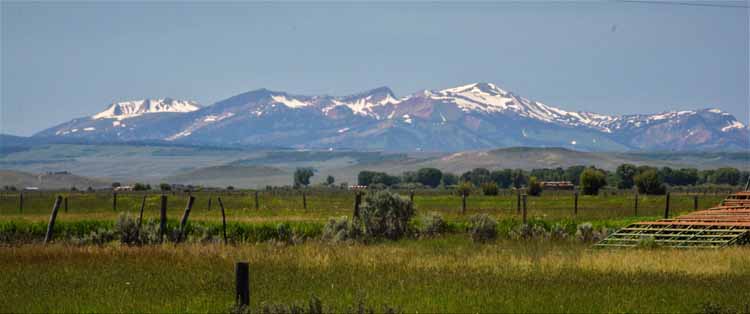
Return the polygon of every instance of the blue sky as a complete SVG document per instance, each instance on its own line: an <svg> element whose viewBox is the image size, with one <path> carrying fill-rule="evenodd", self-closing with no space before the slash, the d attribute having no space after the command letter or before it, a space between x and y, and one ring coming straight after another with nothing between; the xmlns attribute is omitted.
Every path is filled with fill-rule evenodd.
<svg viewBox="0 0 750 314"><path fill-rule="evenodd" d="M566 109L616 114L649 113L675 109L716 107L736 115L743 123L748 121L748 8L734 8L616 2L452 3L181 3L167 2L27 3L2 1L0 132L27 136L52 125L97 112L113 101L159 97L195 100L206 105L242 92L264 87L293 93L343 95L388 85L399 97L423 89L437 89L479 81L492 82L523 96ZM747 6L747 2L728 3Z"/></svg>

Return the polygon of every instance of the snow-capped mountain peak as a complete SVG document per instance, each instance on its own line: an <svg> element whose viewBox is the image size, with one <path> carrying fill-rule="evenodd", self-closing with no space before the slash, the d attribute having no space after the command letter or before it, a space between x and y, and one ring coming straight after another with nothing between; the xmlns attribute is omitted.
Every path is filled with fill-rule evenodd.
<svg viewBox="0 0 750 314"><path fill-rule="evenodd" d="M163 98L159 99L149 99L128 101L113 103L107 107L107 109L90 117L95 120L102 119L114 119L121 120L140 116L144 114L168 112L184 113L199 110L200 108L197 103L190 101L175 100L170 98Z"/></svg>

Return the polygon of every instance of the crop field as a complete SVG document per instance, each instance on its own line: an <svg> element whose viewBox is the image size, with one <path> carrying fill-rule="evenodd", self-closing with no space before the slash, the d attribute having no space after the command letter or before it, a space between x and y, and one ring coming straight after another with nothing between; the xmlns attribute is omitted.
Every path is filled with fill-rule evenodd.
<svg viewBox="0 0 750 314"><path fill-rule="evenodd" d="M111 240L88 242L79 239L114 226L124 213L136 216L146 195L144 220L151 223L159 218L160 193L119 192L114 209L112 193L24 192L22 211L18 193L0 193L0 296L0 312L229 312L234 310L234 263L247 260L250 270L250 312L297 304L306 309L311 300L319 300L326 312L355 311L359 306L379 312L390 309L408 313L455 312L745 312L750 308L750 249L744 247L710 250L682 250L646 247L629 250L593 249L591 240L582 240L576 230L588 222L597 230L613 230L634 221L656 219L664 214L665 196L638 196L638 212L635 216L635 196L628 190L593 196L578 196L578 212L574 213L574 195L569 192L545 192L541 197L527 197L528 222L543 229L539 235L526 237L517 233L523 215L517 211L518 195L506 190L495 196L469 195L464 214L460 197L449 191L416 191L413 202L417 212L411 226L419 230L422 216L435 212L446 220L446 232L431 236L417 234L396 240L330 242L321 236L329 218L353 215L354 192L339 190L308 190L304 196L298 191L259 191L257 210L254 191L193 192L196 200L189 217L189 238L182 243L130 245ZM498 239L484 243L473 242L467 230L471 217L482 212L497 220ZM169 230L176 230L189 196L183 193L167 193ZM56 194L68 197L68 207L59 209L53 243L46 245L41 243ZM670 215L692 212L696 195L675 193L670 196ZM719 203L725 195L697 194L699 210ZM229 245L221 242L221 212L217 197L221 197L226 214ZM553 235L553 226L562 226L563 237ZM289 227L295 239L285 238L283 225ZM398 191L406 199L410 191Z"/></svg>

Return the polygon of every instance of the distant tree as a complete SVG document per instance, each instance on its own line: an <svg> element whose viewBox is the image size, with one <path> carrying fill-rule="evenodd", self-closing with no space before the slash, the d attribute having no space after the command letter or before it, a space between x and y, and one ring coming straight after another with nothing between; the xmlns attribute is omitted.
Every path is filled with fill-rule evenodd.
<svg viewBox="0 0 750 314"><path fill-rule="evenodd" d="M161 191L171 191L172 189L170 184L166 183L161 183L159 186Z"/></svg>
<svg viewBox="0 0 750 314"><path fill-rule="evenodd" d="M639 193L646 194L660 195L666 193L666 188L661 177L659 175L657 171L653 169L649 169L636 175L634 179L634 182L637 187Z"/></svg>
<svg viewBox="0 0 750 314"><path fill-rule="evenodd" d="M418 170L416 175L417 177L417 182L418 182L426 186L429 186L433 188L437 187L440 183L442 178L442 172L435 168L423 168Z"/></svg>
<svg viewBox="0 0 750 314"><path fill-rule="evenodd" d="M619 180L617 187L621 189L629 189L633 187L634 183L634 178L637 173L637 166L630 164L622 164L616 168L616 174Z"/></svg>
<svg viewBox="0 0 750 314"><path fill-rule="evenodd" d="M517 188L520 188L524 186L528 183L528 177L525 172L521 169L516 169L511 171L511 181L513 186Z"/></svg>
<svg viewBox="0 0 750 314"><path fill-rule="evenodd" d="M572 166L567 168L565 171L565 176L566 180L571 182L575 185L580 185L580 176L582 172L586 169L586 167L581 165L575 165L577 166Z"/></svg>
<svg viewBox="0 0 750 314"><path fill-rule="evenodd" d="M501 188L508 188L512 183L512 173L511 169L505 169L501 170L495 170L490 173L490 180L494 182Z"/></svg>
<svg viewBox="0 0 750 314"><path fill-rule="evenodd" d="M461 181L458 185L457 189L456 189L458 194L461 195L470 195L472 190L473 190L473 186L471 182L467 181Z"/></svg>
<svg viewBox="0 0 750 314"><path fill-rule="evenodd" d="M606 176L604 172L597 169L593 168L586 168L581 174L579 179L581 188L584 195L597 195L600 188L606 185Z"/></svg>
<svg viewBox="0 0 750 314"><path fill-rule="evenodd" d="M441 180L441 184L444 186L449 186L457 184L459 179L457 175L453 174L454 173L443 172Z"/></svg>
<svg viewBox="0 0 750 314"><path fill-rule="evenodd" d="M737 185L740 179L741 174L739 170L735 168L725 167L714 170L715 171L710 178L710 183L719 184Z"/></svg>
<svg viewBox="0 0 750 314"><path fill-rule="evenodd" d="M329 186L334 184L335 180L334 176L328 175L326 179L326 184L329 185Z"/></svg>
<svg viewBox="0 0 750 314"><path fill-rule="evenodd" d="M529 178L528 189L528 195L535 196L540 196L542 192L542 188L541 184L537 178L533 176Z"/></svg>
<svg viewBox="0 0 750 314"><path fill-rule="evenodd" d="M414 183L418 182L417 172L413 171L406 171L402 174L402 178L401 181L405 183Z"/></svg>
<svg viewBox="0 0 750 314"><path fill-rule="evenodd" d="M111 185L112 188L116 188L121 186L121 183L119 182L113 182Z"/></svg>
<svg viewBox="0 0 750 314"><path fill-rule="evenodd" d="M235 189L233 186L230 185L226 187L226 191L227 190L231 191Z"/></svg>
<svg viewBox="0 0 750 314"><path fill-rule="evenodd" d="M305 167L303 168L297 168L294 173L293 180L294 178L294 186L297 187L304 186L308 186L310 183L310 178L315 175L314 174L314 169Z"/></svg>
<svg viewBox="0 0 750 314"><path fill-rule="evenodd" d="M75 192L79 190L77 188L76 186L72 186L70 189L71 192Z"/></svg>
<svg viewBox="0 0 750 314"><path fill-rule="evenodd" d="M366 186L372 186L376 185L391 186L399 183L401 179L399 177L395 176L388 175L387 173L370 171L364 170L366 171L361 171L358 175L358 184Z"/></svg>
<svg viewBox="0 0 750 314"><path fill-rule="evenodd" d="M144 191L148 190L147 186L145 184L141 183L135 183L133 187L133 190L136 191Z"/></svg>
<svg viewBox="0 0 750 314"><path fill-rule="evenodd" d="M484 195L489 196L493 196L498 195L499 190L497 184L494 182L485 182L487 183L483 183L481 187Z"/></svg>
<svg viewBox="0 0 750 314"><path fill-rule="evenodd" d="M476 168L466 172L461 175L460 180L465 181L471 182L475 186L479 186L482 184L490 181L490 173L488 169L482 168Z"/></svg>
<svg viewBox="0 0 750 314"><path fill-rule="evenodd" d="M94 191L93 187L89 186L86 190L88 192L94 192Z"/></svg>
<svg viewBox="0 0 750 314"><path fill-rule="evenodd" d="M146 190L151 190L152 188L150 184L146 184Z"/></svg>

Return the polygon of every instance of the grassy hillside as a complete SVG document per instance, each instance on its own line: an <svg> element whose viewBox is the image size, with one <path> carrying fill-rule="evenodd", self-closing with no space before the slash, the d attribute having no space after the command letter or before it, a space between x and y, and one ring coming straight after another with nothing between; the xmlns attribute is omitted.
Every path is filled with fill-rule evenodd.
<svg viewBox="0 0 750 314"><path fill-rule="evenodd" d="M85 189L89 187L97 188L109 186L111 181L100 179L94 179L80 176L68 173L51 173L35 174L10 170L0 170L0 182L4 185L11 185L19 188L30 187L38 187L42 189L68 189L75 186L79 189Z"/></svg>

